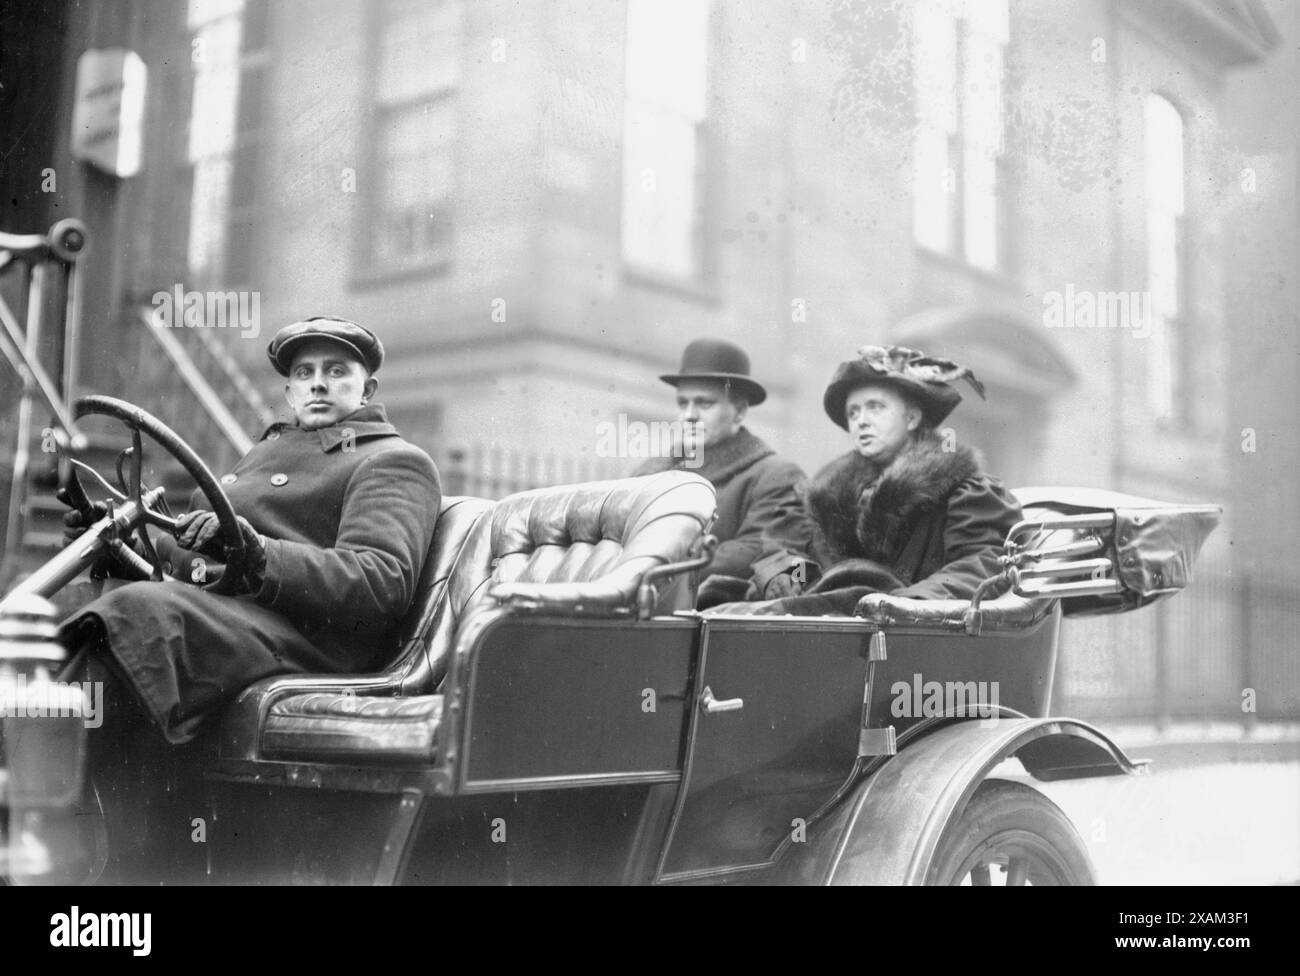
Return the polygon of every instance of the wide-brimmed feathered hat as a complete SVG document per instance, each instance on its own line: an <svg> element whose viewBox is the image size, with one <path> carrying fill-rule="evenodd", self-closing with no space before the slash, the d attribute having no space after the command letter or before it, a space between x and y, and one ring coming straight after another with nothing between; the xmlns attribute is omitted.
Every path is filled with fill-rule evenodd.
<svg viewBox="0 0 1300 976"><path fill-rule="evenodd" d="M916 402L929 425L936 426L961 402L961 394L950 385L963 378L984 399L984 387L969 368L947 359L927 356L918 351L900 346L867 346L859 348L856 359L839 364L824 394L824 408L829 417L841 428L848 429L845 411L846 398L856 388L869 383L879 383L894 387Z"/></svg>
<svg viewBox="0 0 1300 976"><path fill-rule="evenodd" d="M660 375L661 380L674 386L684 380L718 380L741 394L750 406L756 406L766 399L766 389L750 376L750 363L748 355L738 346L725 340L702 338L691 342L684 350L681 367L677 373Z"/></svg>

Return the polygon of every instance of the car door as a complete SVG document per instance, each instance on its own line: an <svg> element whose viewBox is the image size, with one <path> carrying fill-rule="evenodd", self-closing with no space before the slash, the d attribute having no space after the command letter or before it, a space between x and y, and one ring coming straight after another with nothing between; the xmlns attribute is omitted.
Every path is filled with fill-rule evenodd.
<svg viewBox="0 0 1300 976"><path fill-rule="evenodd" d="M805 839L807 823L853 777L861 758L890 746L884 734L863 730L873 631L865 620L851 619L717 616L703 619L682 788L658 872L658 881L685 881L768 864L783 842L799 843Z"/></svg>

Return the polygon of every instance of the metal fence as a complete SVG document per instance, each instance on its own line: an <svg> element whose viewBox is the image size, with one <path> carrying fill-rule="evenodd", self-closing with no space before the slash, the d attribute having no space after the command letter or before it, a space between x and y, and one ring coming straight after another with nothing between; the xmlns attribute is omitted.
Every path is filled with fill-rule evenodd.
<svg viewBox="0 0 1300 976"><path fill-rule="evenodd" d="M451 447L439 452L436 458L444 493L448 495L470 495L498 500L512 493L538 487L612 479L626 476L634 463L623 459L559 455L555 453L523 450L503 446L478 443Z"/></svg>
<svg viewBox="0 0 1300 976"><path fill-rule="evenodd" d="M1261 720L1300 720L1300 590L1277 583L1244 577L1207 576L1194 582L1185 592L1144 609L1110 617L1072 619L1064 621L1052 711L1084 718L1150 720L1162 725L1175 721L1230 721L1250 725Z"/></svg>

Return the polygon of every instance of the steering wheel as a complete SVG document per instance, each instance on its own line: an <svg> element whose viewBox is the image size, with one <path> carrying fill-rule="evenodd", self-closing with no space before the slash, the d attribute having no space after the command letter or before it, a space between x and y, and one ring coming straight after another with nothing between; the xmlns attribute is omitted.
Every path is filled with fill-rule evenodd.
<svg viewBox="0 0 1300 976"><path fill-rule="evenodd" d="M176 521L147 507L142 496L143 448L141 434L146 434L182 465L201 490L218 520L226 567L221 576L200 586L215 594L232 594L243 578L247 562L245 543L232 505L214 475L193 450L174 432L155 417L135 405L111 397L95 395L80 398L74 403L73 417L79 419L92 413L114 417L132 431L132 447L119 459L118 475L125 494L115 490L92 469L76 460L60 467L60 479L73 507L82 513L85 524L89 525L92 514L91 503L75 470L79 466L88 471L121 502L133 501L142 513L135 530L148 559L140 556L128 546L114 546L113 551L126 573L138 579L162 580L162 563L148 535L147 525L152 524L170 532L175 531ZM122 459L129 459L129 473L122 473Z"/></svg>

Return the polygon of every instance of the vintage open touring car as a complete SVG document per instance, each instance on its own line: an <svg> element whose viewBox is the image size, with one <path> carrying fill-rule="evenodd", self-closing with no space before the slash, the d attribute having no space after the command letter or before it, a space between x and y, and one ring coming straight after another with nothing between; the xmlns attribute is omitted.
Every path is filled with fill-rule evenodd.
<svg viewBox="0 0 1300 976"><path fill-rule="evenodd" d="M492 500L444 497L431 549L393 661L378 674L274 676L244 690L201 740L177 753L189 776L159 776L157 796L133 812L131 857L98 849L99 880L186 883L542 883L1086 884L1096 881L1085 845L1062 811L1025 783L988 777L1011 756L1039 781L1132 773L1140 767L1091 724L1049 714L1063 615L1131 610L1184 587L1199 546L1218 521L1218 508L1169 505L1087 488L1018 490L1026 517L1006 538L1002 572L969 601L915 601L871 594L852 617L740 616L691 610L695 571L705 562L716 497L709 483L687 472L545 488ZM188 470L219 517L232 566L242 544L231 505L208 468L169 428L137 407L104 396L79 399L75 415L104 414L124 422L135 442L121 460L108 514L0 601L0 675L13 696L49 694L61 658L47 601L109 549L140 578L160 572L120 542L145 524L171 525L142 478L144 433ZM7 815L0 874L36 883L66 855L60 845L84 771L85 722L8 710L0 800ZM75 464L64 463L65 483L78 506L90 511Z"/></svg>

